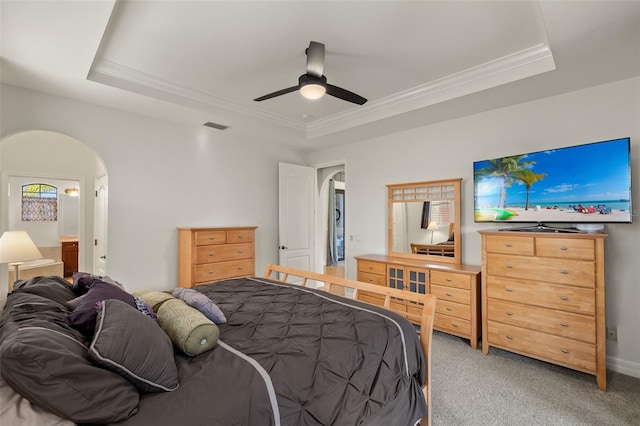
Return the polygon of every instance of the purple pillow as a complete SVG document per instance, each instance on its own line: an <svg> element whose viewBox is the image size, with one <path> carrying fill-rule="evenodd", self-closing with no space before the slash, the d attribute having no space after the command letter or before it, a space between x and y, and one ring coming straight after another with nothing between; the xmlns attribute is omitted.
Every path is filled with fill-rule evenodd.
<svg viewBox="0 0 640 426"><path fill-rule="evenodd" d="M103 281L95 281L84 297L82 297L78 305L70 314L65 317L65 322L80 331L89 338L93 336L95 328L97 312L96 305L103 300L116 299L124 302L137 309L137 307L133 296L120 287Z"/></svg>
<svg viewBox="0 0 640 426"><path fill-rule="evenodd" d="M122 287L123 287L120 283L114 280L107 276L100 276L85 272L73 272L73 282L72 287L75 293L81 295L85 294L96 282L105 282Z"/></svg>
<svg viewBox="0 0 640 426"><path fill-rule="evenodd" d="M193 289L181 288L176 288L171 291L173 296L182 300L190 306L200 311L203 315L216 324L223 324L227 322L225 315L215 303L205 295Z"/></svg>

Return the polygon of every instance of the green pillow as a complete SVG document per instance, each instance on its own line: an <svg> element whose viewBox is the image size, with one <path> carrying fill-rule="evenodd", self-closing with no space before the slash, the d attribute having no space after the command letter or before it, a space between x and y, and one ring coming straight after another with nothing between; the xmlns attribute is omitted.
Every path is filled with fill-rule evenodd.
<svg viewBox="0 0 640 426"><path fill-rule="evenodd" d="M212 349L217 343L219 335L219 329L215 324L196 309L188 305L182 300L173 298L162 303L157 312L158 323L171 339L174 345L185 354L191 356L195 356Z"/></svg>

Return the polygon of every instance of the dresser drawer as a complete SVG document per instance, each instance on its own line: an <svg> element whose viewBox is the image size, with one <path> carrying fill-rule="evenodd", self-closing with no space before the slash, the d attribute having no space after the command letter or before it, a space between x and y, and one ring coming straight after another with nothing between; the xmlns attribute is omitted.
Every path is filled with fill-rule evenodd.
<svg viewBox="0 0 640 426"><path fill-rule="evenodd" d="M223 244L227 243L227 232L223 230L204 230L194 232L195 236L195 245Z"/></svg>
<svg viewBox="0 0 640 426"><path fill-rule="evenodd" d="M434 320L434 328L441 330L462 334L468 336L471 332L471 328L470 321L457 318L446 315L436 313Z"/></svg>
<svg viewBox="0 0 640 426"><path fill-rule="evenodd" d="M505 235L493 235L486 237L486 249L488 253L518 254L519 255L534 255L534 238L530 237Z"/></svg>
<svg viewBox="0 0 640 426"><path fill-rule="evenodd" d="M431 271L430 278L431 284L435 284L458 288L462 289L469 290L471 286L471 278L469 275L438 271Z"/></svg>
<svg viewBox="0 0 640 426"><path fill-rule="evenodd" d="M386 285L386 279L384 275L378 275L370 273L364 272L359 271L357 280L363 282L379 285Z"/></svg>
<svg viewBox="0 0 640 426"><path fill-rule="evenodd" d="M195 266L195 278L196 284L208 283L213 281L235 277L247 276L251 276L255 274L254 267L254 262L252 258L247 260L240 260L200 265Z"/></svg>
<svg viewBox="0 0 640 426"><path fill-rule="evenodd" d="M443 286L437 285L431 285L431 294L435 295L437 298L436 306L441 300L464 304L468 306L470 303L470 291L466 290Z"/></svg>
<svg viewBox="0 0 640 426"><path fill-rule="evenodd" d="M596 371L596 356L595 345L555 336L538 331L525 329L488 320L488 340L490 344L521 352L527 355L532 355L568 366L590 371Z"/></svg>
<svg viewBox="0 0 640 426"><path fill-rule="evenodd" d="M254 230L229 230L225 233L227 234L226 239L226 243L249 243L254 242Z"/></svg>
<svg viewBox="0 0 640 426"><path fill-rule="evenodd" d="M532 281L486 276L487 296L492 299L498 299L515 302L589 315L595 315L595 290L591 289Z"/></svg>
<svg viewBox="0 0 640 426"><path fill-rule="evenodd" d="M384 263L372 262L368 261L364 261L358 260L358 272L366 272L371 274L375 274L385 276L386 272L387 265Z"/></svg>
<svg viewBox="0 0 640 426"><path fill-rule="evenodd" d="M232 260L249 259L253 257L254 249L254 243L242 243L240 244L208 245L206 246L197 246L195 250L196 256L196 264L201 264Z"/></svg>
<svg viewBox="0 0 640 426"><path fill-rule="evenodd" d="M469 320L471 319L471 313L469 305L452 302L445 300L438 299L436 302L436 312L442 314L462 319Z"/></svg>
<svg viewBox="0 0 640 426"><path fill-rule="evenodd" d="M589 260L593 261L595 258L595 244L594 240L549 238L537 238L535 243L536 249L536 253L538 256L547 257L569 259L576 259Z"/></svg>
<svg viewBox="0 0 640 426"><path fill-rule="evenodd" d="M518 278L534 278L539 281L568 284L578 286L595 288L595 263L586 261L544 258L505 255L499 254L487 254L488 263L487 270L488 275Z"/></svg>
<svg viewBox="0 0 640 426"><path fill-rule="evenodd" d="M595 317L591 316L575 314L567 312L514 303L497 300L491 300L488 306L487 312L488 320L526 328L543 332L588 343L595 344L596 340L595 331Z"/></svg>

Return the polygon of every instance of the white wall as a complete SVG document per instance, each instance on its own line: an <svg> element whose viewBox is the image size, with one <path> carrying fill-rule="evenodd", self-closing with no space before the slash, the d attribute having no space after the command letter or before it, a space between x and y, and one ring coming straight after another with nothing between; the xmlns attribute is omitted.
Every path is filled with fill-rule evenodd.
<svg viewBox="0 0 640 426"><path fill-rule="evenodd" d="M473 217L473 185L472 162L479 160L630 136L632 156L633 198L637 207L640 202L640 77L482 113L312 153L309 164L323 164L339 159L348 162L349 195L346 208L347 237L354 235L354 241L347 246L348 276L355 279L356 269L353 256L371 253L382 254L386 252L386 185L390 184L462 177L462 223L463 263L479 265L481 261L479 230L492 227L485 224L475 224ZM635 206L633 224L607 224L605 230L609 235L605 243L606 257L606 323L618 329L618 343L607 342L608 367L640 377L640 308L640 263L637 258L640 247L640 209Z"/></svg>
<svg viewBox="0 0 640 426"><path fill-rule="evenodd" d="M8 230L25 230L38 247L51 247L60 245L59 239L60 235L79 235L79 197L71 197L64 192L66 188L79 188L79 181L61 180L38 176L10 176L9 181L9 191L8 204L9 210L8 219ZM54 186L58 189L58 220L42 222L22 221L22 186L33 183L42 183ZM7 159L6 154L2 158Z"/></svg>
<svg viewBox="0 0 640 426"><path fill-rule="evenodd" d="M92 200L82 194L93 194L94 180L97 160L94 152L84 144L75 139L64 134L40 130L36 131L15 131L8 137L4 134L0 135L0 170L2 174L0 194L0 229L5 230L25 230L29 232L36 245L43 247L55 246L59 234L58 223L53 226L43 223L29 224L10 220L9 204L14 208L13 214L18 215L20 203L17 199L19 188L11 188L12 202L3 202L9 200L7 190L12 177L31 177L35 176L54 181L58 178L61 185L73 178L81 193L78 226L82 228L82 232L77 232L80 236L79 267L84 268L92 262L92 247L88 242L93 240L93 222L94 212ZM11 111L2 106L2 121L13 112L13 104ZM0 269L0 288L4 288L6 276ZM2 102L4 106L5 97L3 90Z"/></svg>
<svg viewBox="0 0 640 426"><path fill-rule="evenodd" d="M256 272L261 274L268 262L277 262L278 198L278 162L304 164L307 158L292 150L256 141L243 141L233 137L233 129L222 132L202 126L192 127L175 124L14 87L2 85L0 137L27 130L44 129L69 135L84 143L98 154L103 161L109 177L108 214L108 273L131 290L139 288L168 289L177 286L177 226L217 226L256 225Z"/></svg>

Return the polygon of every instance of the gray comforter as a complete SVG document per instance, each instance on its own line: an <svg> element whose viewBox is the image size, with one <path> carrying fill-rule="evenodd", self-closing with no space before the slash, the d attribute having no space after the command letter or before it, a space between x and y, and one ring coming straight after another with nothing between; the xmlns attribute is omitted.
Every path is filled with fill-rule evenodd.
<svg viewBox="0 0 640 426"><path fill-rule="evenodd" d="M250 278L224 281L196 288L212 299L225 313L229 322L220 326L220 343L213 350L195 357L176 355L181 387L173 392L141 395L138 414L118 424L125 425L333 425L413 425L427 413L421 388L424 378L425 365L416 332L412 325L391 312L319 291L292 286L263 279Z"/></svg>

